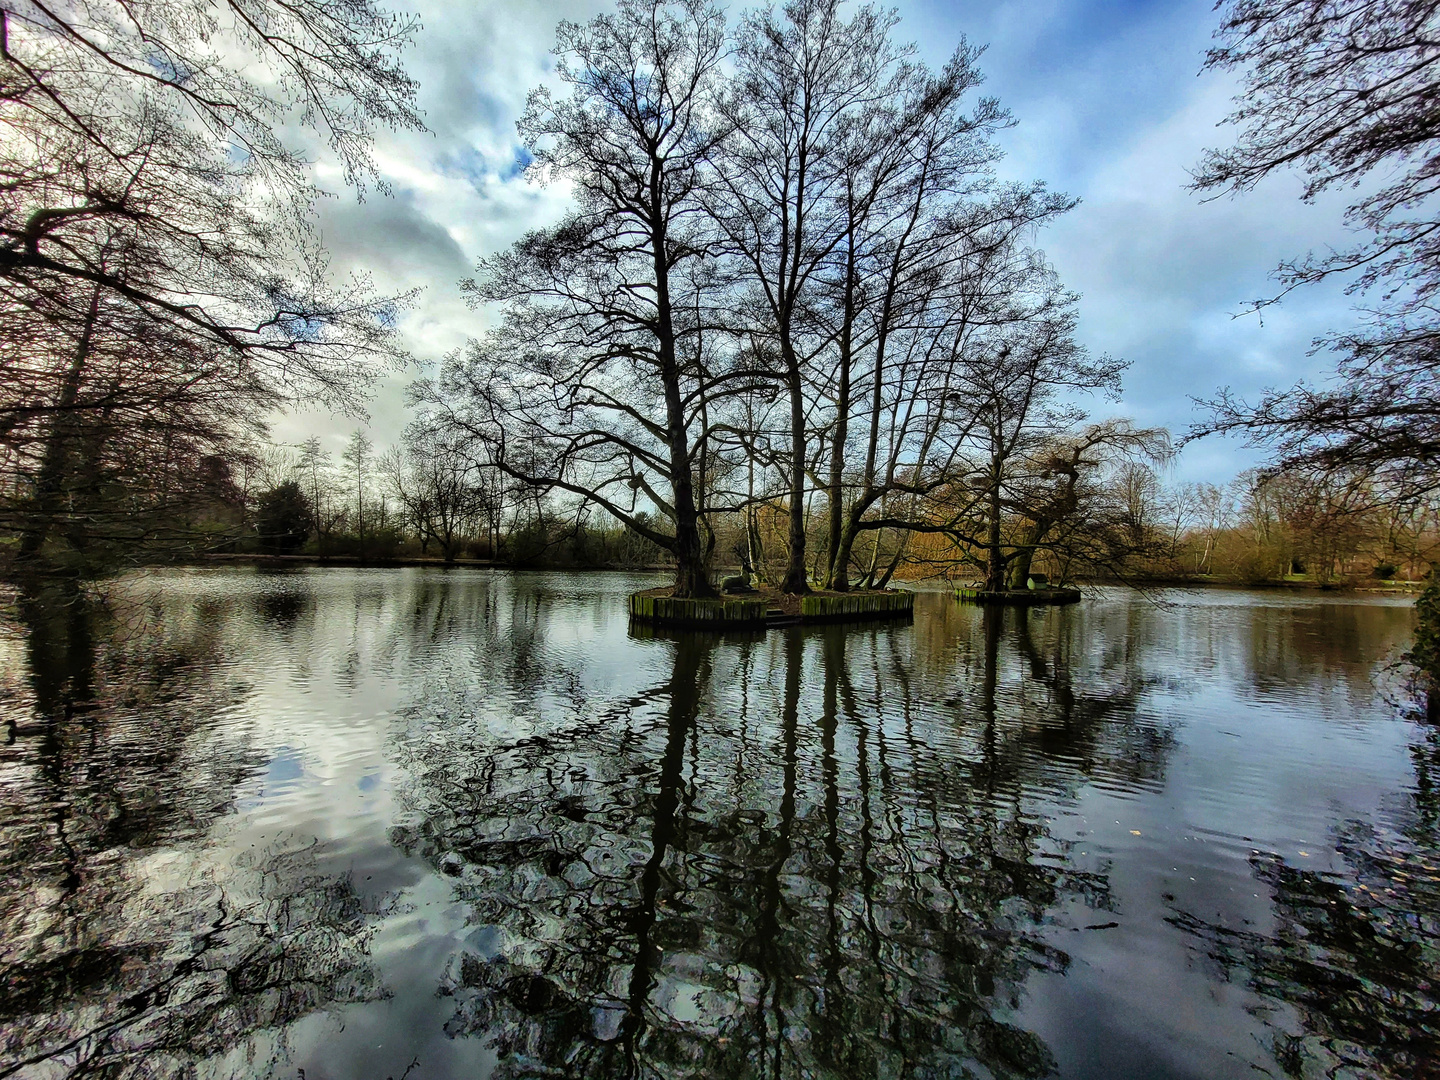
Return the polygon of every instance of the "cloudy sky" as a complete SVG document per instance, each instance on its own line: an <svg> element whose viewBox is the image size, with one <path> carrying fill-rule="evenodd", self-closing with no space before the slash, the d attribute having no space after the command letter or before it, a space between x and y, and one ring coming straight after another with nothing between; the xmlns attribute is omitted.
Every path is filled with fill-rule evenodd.
<svg viewBox="0 0 1440 1080"><path fill-rule="evenodd" d="M911 0L900 4L899 38L916 42L923 57L938 66L962 38L985 46L986 92L997 95L1019 123L1002 137L1006 178L1040 179L1083 200L1078 208L1040 238L1066 282L1083 295L1081 337L1092 349L1131 361L1122 403L1096 403L1096 414L1119 414L1182 432L1196 416L1191 398L1228 386L1245 393L1323 375L1329 361L1307 355L1314 336L1349 319L1350 301L1334 288L1295 293L1263 319L1234 316L1246 302L1271 290L1270 270L1283 258L1346 241L1336 200L1305 206L1295 177L1276 178L1245 198L1204 202L1184 187L1203 147L1228 140L1229 129L1215 127L1227 112L1236 86L1229 76L1198 73L1216 19L1211 0ZM383 290L424 289L403 327L416 360L433 363L486 325L486 314L467 309L457 286L478 260L562 212L563 193L526 183L514 125L529 89L549 77L555 23L561 18L582 19L609 5L591 0L418 2L414 4L425 25L407 62L419 82L428 131L381 138L376 157L394 192L360 201L344 191L321 206L323 236L338 269L363 268ZM1190 446L1175 467L1176 479L1224 481L1256 458L1240 444L1212 439ZM379 443L393 442L407 419L402 396L414 371L387 380L370 406L369 431ZM273 429L278 441L294 441L319 432L337 451L356 421L308 412L282 418Z"/></svg>

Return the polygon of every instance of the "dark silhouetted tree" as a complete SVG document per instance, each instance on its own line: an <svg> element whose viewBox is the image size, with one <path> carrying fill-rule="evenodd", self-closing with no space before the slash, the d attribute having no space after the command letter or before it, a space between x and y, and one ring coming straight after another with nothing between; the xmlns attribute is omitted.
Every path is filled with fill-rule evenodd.
<svg viewBox="0 0 1440 1080"><path fill-rule="evenodd" d="M256 528L262 544L269 550L282 554L291 554L303 546L310 534L312 517L309 502L299 482L295 480L287 480L260 495L257 507Z"/></svg>
<svg viewBox="0 0 1440 1080"><path fill-rule="evenodd" d="M719 128L710 101L725 43L722 15L696 1L623 0L615 15L601 15L584 26L562 22L558 33L559 73L571 94L556 100L545 88L534 92L519 128L535 155L533 175L569 182L576 205L557 226L531 233L506 253L481 263L481 279L466 285L476 300L503 304L506 318L497 330L450 360L439 382L419 393L454 430L468 435L478 457L520 483L589 500L676 557L676 595L710 594L697 508L695 467L702 405L714 389L702 364L702 329L695 316L707 287L697 191ZM658 517L640 517L649 507L661 511Z"/></svg>
<svg viewBox="0 0 1440 1080"><path fill-rule="evenodd" d="M94 549L87 536L142 547L183 522L177 514L159 525L124 518L127 503L146 513L174 504L185 470L168 465L237 448L277 403L315 398L341 410L356 411L380 366L396 356L394 301L375 296L363 279L336 285L313 234L312 147L281 134L287 124L311 128L357 185L373 176L368 151L376 126L418 126L413 83L395 59L417 25L364 0L336 4L313 0L77 0L61 4L8 0L0 10L0 389L0 460L5 486L5 530L19 535L18 555L35 563L47 560L46 545Z"/></svg>

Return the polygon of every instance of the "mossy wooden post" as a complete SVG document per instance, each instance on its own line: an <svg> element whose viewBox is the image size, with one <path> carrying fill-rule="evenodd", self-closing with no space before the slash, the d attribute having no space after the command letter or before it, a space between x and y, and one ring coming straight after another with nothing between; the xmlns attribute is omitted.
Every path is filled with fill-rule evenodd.
<svg viewBox="0 0 1440 1080"><path fill-rule="evenodd" d="M786 615L772 610L773 598L759 597L677 598L655 591L632 594L629 599L629 612L633 619L658 625L702 629L762 629L769 625L853 621L877 619L909 619L913 617L914 593L907 590L842 594L811 594L799 598L799 612Z"/></svg>
<svg viewBox="0 0 1440 1080"><path fill-rule="evenodd" d="M767 610L766 602L756 599L684 598L637 593L629 597L629 611L632 618L664 625L691 627L701 629L747 628L763 627Z"/></svg>
<svg viewBox="0 0 1440 1080"><path fill-rule="evenodd" d="M990 590L984 588L962 587L955 589L955 595L958 600L975 603L1011 606L1063 605L1079 602L1082 598L1081 592L1073 587L1059 586L1048 586L1036 589Z"/></svg>
<svg viewBox="0 0 1440 1080"><path fill-rule="evenodd" d="M907 590L860 593L837 595L813 594L800 598L800 616L802 622L857 621L885 618L913 618L914 593Z"/></svg>

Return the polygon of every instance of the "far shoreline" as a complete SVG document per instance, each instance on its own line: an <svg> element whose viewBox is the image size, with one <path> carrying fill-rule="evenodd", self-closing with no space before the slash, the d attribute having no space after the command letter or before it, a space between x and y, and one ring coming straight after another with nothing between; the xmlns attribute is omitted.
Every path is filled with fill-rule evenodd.
<svg viewBox="0 0 1440 1080"><path fill-rule="evenodd" d="M408 567L494 569L528 572L595 572L662 573L673 572L673 565L540 565L464 557L451 560L430 556L397 556L386 558L363 558L352 555L321 556L312 554L286 555L255 553L212 553L177 561L174 565L206 566L225 565L250 565L275 568L286 567L387 568ZM1301 580L1251 582L1208 577L1078 581L1078 587L1120 586L1142 590L1168 588L1191 589L1231 589L1416 596L1425 588L1425 581L1389 580L1351 580L1325 583ZM956 588L956 582L940 577L891 580L894 587L931 591L948 591ZM717 576L740 571L740 567L714 567Z"/></svg>

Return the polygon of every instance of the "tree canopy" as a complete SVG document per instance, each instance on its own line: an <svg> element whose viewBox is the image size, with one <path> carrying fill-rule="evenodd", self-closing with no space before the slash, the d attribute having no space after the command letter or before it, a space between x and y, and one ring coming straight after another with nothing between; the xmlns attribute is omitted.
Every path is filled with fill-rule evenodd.
<svg viewBox="0 0 1440 1080"><path fill-rule="evenodd" d="M1277 268L1282 293L1332 277L1342 277L1351 293L1364 298L1357 326L1337 328L1316 345L1334 350L1339 361L1335 379L1323 386L1269 391L1252 405L1225 391L1211 404L1215 417L1201 429L1235 431L1273 449L1282 468L1361 468L1383 477L1390 498L1414 498L1440 490L1440 219L1435 215L1440 182L1440 117L1433 105L1440 96L1440 4L1430 0L1229 0L1205 66L1240 73L1243 87L1228 122L1239 129L1233 145L1208 151L1194 175L1195 189L1213 193L1246 191L1282 169L1301 172L1306 200L1334 188L1357 192L1345 216L1357 239L1350 249L1302 256Z"/></svg>
<svg viewBox="0 0 1440 1080"><path fill-rule="evenodd" d="M7 329L0 351L0 464L9 494L0 516L21 538L19 554L33 560L58 535L72 552L156 540L156 514L174 539L176 493L192 488L195 460L222 460L280 404L314 400L340 410L358 412L378 371L398 356L394 315L401 298L378 297L363 279L337 283L311 229L316 189L308 160L319 146L334 156L351 184L378 181L368 151L378 126L419 126L414 84L397 59L418 24L365 0L225 0L73 0L57 4L9 0L0 10L0 312Z"/></svg>

